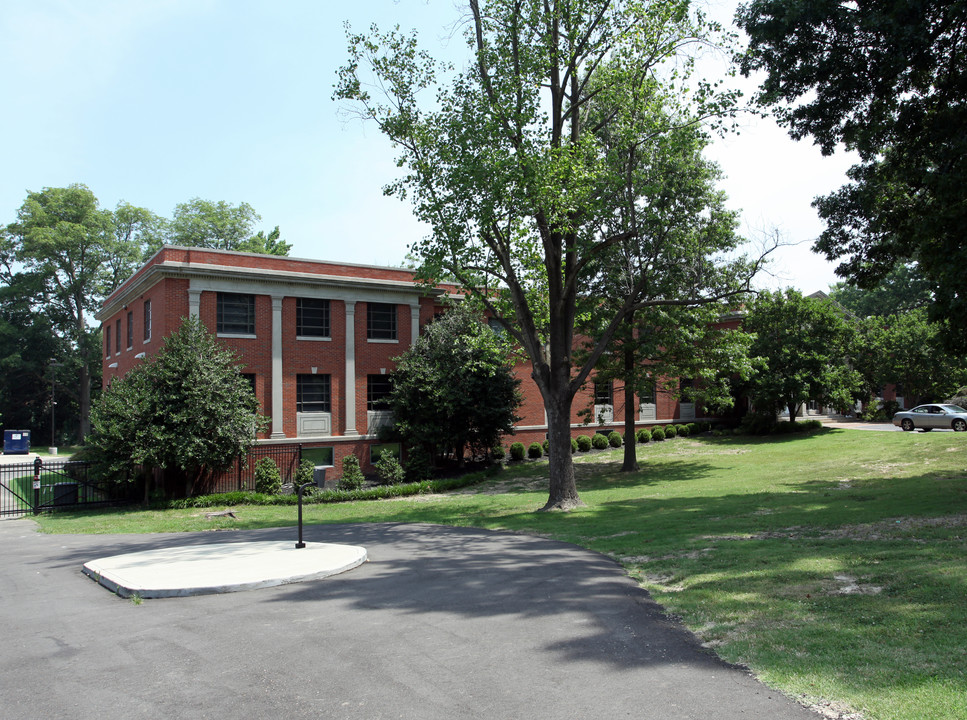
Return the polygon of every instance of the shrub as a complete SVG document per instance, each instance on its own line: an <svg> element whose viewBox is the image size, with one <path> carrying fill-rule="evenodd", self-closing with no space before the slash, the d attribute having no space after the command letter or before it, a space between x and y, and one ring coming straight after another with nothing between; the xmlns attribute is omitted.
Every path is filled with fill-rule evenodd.
<svg viewBox="0 0 967 720"><path fill-rule="evenodd" d="M741 427L750 434L759 435L764 435L776 431L777 421L773 415L759 414L748 414L741 419Z"/></svg>
<svg viewBox="0 0 967 720"><path fill-rule="evenodd" d="M407 482L424 482L428 480L433 476L434 464L432 455L428 450L421 446L409 447L406 454L405 475Z"/></svg>
<svg viewBox="0 0 967 720"><path fill-rule="evenodd" d="M681 424L677 428L677 432L679 437L688 437L691 431L688 425Z"/></svg>
<svg viewBox="0 0 967 720"><path fill-rule="evenodd" d="M281 474L278 467L273 459L269 457L263 457L256 463L254 474L256 492L264 494L276 494L280 492L281 488Z"/></svg>
<svg viewBox="0 0 967 720"><path fill-rule="evenodd" d="M548 455L549 453L549 440L546 439L542 444L542 450L544 455Z"/></svg>
<svg viewBox="0 0 967 720"><path fill-rule="evenodd" d="M592 446L596 449L602 450L609 447L609 443L608 438L604 435L600 433L596 433L591 437Z"/></svg>
<svg viewBox="0 0 967 720"><path fill-rule="evenodd" d="M668 439L675 438L678 434L676 426L670 423L664 430L665 438Z"/></svg>
<svg viewBox="0 0 967 720"><path fill-rule="evenodd" d="M582 452L589 452L592 446L592 441L590 437L586 435L579 435L576 440L577 445L578 449Z"/></svg>
<svg viewBox="0 0 967 720"><path fill-rule="evenodd" d="M525 454L525 448L522 442L513 442L510 447L510 456L511 460L516 461L523 461Z"/></svg>
<svg viewBox="0 0 967 720"><path fill-rule="evenodd" d="M502 445L496 445L491 451L491 457L498 461L503 460L506 456L506 451Z"/></svg>
<svg viewBox="0 0 967 720"><path fill-rule="evenodd" d="M823 424L820 420L816 419L812 419L801 423L803 431L809 431L820 430L823 428Z"/></svg>
<svg viewBox="0 0 967 720"><path fill-rule="evenodd" d="M651 432L651 436L654 441L663 441L666 439L666 435L665 430L661 427L655 427Z"/></svg>
<svg viewBox="0 0 967 720"><path fill-rule="evenodd" d="M389 452L382 452L376 464L376 470L382 484L395 485L403 483L405 478L405 474L402 466L395 456Z"/></svg>
<svg viewBox="0 0 967 720"><path fill-rule="evenodd" d="M310 460L305 458L300 461L299 466L294 478L294 485L304 485L307 483L312 483L314 480L314 463Z"/></svg>
<svg viewBox="0 0 967 720"><path fill-rule="evenodd" d="M702 431L699 423L693 422L687 425L690 437L698 434Z"/></svg>
<svg viewBox="0 0 967 720"><path fill-rule="evenodd" d="M362 488L364 477L361 471L358 458L353 454L348 454L342 461L343 474L338 483L339 489L349 490Z"/></svg>
<svg viewBox="0 0 967 720"><path fill-rule="evenodd" d="M611 447L616 448L621 447L623 442L622 437L617 431L612 431L608 436L608 442Z"/></svg>
<svg viewBox="0 0 967 720"><path fill-rule="evenodd" d="M572 437L570 441L571 445L571 452L572 454L576 453L578 449L578 445L577 441L573 438Z"/></svg>
<svg viewBox="0 0 967 720"><path fill-rule="evenodd" d="M541 444L537 442L533 442L528 448L527 454L529 458L533 459L537 459L543 457L544 449Z"/></svg>
<svg viewBox="0 0 967 720"><path fill-rule="evenodd" d="M652 434L650 430L646 428L640 429L637 434L637 441L640 443L649 443L652 439Z"/></svg>

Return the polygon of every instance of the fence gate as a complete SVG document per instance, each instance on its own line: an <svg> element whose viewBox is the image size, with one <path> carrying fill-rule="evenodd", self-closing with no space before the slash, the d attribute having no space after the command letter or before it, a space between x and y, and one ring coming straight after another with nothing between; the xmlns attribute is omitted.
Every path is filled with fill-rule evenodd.
<svg viewBox="0 0 967 720"><path fill-rule="evenodd" d="M89 463L66 461L43 462L41 458L37 458L32 462L0 465L0 516L21 516L59 509L95 507L130 502L130 483L92 482L89 476Z"/></svg>

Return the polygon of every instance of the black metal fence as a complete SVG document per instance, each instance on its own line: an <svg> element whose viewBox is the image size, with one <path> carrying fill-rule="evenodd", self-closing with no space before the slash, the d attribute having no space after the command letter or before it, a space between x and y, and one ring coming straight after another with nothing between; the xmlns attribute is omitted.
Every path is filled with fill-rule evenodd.
<svg viewBox="0 0 967 720"><path fill-rule="evenodd" d="M44 461L37 457L34 461L14 464L0 464L0 516L17 516L61 509L75 509L128 503L132 501L132 484L124 482L94 481L90 475L90 464L85 462L63 461Z"/></svg>
<svg viewBox="0 0 967 720"><path fill-rule="evenodd" d="M260 445L252 448L247 456L236 459L231 468L213 476L205 492L218 493L242 490L255 490L255 467L259 460L265 457L271 458L279 468L283 483L292 483L301 459L301 445Z"/></svg>

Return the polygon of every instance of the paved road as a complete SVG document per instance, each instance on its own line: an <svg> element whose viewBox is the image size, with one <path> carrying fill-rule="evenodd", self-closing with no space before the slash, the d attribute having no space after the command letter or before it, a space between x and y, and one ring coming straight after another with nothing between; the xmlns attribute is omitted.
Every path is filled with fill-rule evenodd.
<svg viewBox="0 0 967 720"><path fill-rule="evenodd" d="M440 720L458 718L702 720L710 719L816 720L817 716L706 652L609 559L570 545L534 537L424 525L313 526L306 529L307 541L354 543L368 548L370 563L326 580L238 593L135 602L116 597L81 574L81 564L97 557L170 545L251 540L294 539L295 529L143 536L61 536L37 534L30 520L0 521L0 713L6 720L136 718L323 718Z"/></svg>

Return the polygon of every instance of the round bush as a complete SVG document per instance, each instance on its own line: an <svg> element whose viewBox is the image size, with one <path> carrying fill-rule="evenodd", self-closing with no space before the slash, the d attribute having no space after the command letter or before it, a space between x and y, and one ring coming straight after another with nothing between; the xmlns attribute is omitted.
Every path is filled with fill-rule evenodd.
<svg viewBox="0 0 967 720"><path fill-rule="evenodd" d="M342 463L343 474L337 484L338 489L350 490L361 488L364 482L364 477L361 471L358 458L353 454L349 454L343 458Z"/></svg>
<svg viewBox="0 0 967 720"><path fill-rule="evenodd" d="M683 437L688 437L690 434L690 429L688 425L678 425L677 430L678 436Z"/></svg>
<svg viewBox="0 0 967 720"><path fill-rule="evenodd" d="M578 449L582 452L589 452L592 446L592 441L590 437L586 435L579 435L576 440L577 445Z"/></svg>
<svg viewBox="0 0 967 720"><path fill-rule="evenodd" d="M523 461L525 454L525 448L522 442L513 442L510 447L510 454L511 460L518 461Z"/></svg>
<svg viewBox="0 0 967 720"><path fill-rule="evenodd" d="M592 446L596 449L602 450L609 447L609 443L608 438L604 435L600 433L596 433L591 437Z"/></svg>
<svg viewBox="0 0 967 720"><path fill-rule="evenodd" d="M693 422L687 425L690 437L696 435L702 432L699 423Z"/></svg>
<svg viewBox="0 0 967 720"><path fill-rule="evenodd" d="M652 439L655 441L663 441L666 439L666 435L665 430L661 427L655 427L651 432Z"/></svg>
<svg viewBox="0 0 967 720"><path fill-rule="evenodd" d="M544 450L541 444L537 442L533 442L528 448L528 457L532 459L542 458Z"/></svg>
<svg viewBox="0 0 967 720"><path fill-rule="evenodd" d="M572 437L570 441L571 445L571 452L572 454L576 453L578 449L578 445L577 441L573 438Z"/></svg>
<svg viewBox="0 0 967 720"><path fill-rule="evenodd" d="M640 443L649 443L652 439L652 434L650 430L646 428L640 429L637 434L637 441Z"/></svg>
<svg viewBox="0 0 967 720"><path fill-rule="evenodd" d="M618 448L622 446L622 438L620 434L616 431L612 431L608 436L608 442L610 446L614 448Z"/></svg>
<svg viewBox="0 0 967 720"><path fill-rule="evenodd" d="M491 455L493 459L498 460L503 460L506 456L506 451L502 445L496 445L491 451Z"/></svg>
<svg viewBox="0 0 967 720"><path fill-rule="evenodd" d="M264 494L275 494L280 492L281 488L281 474L277 465L273 459L269 457L263 457L256 464L254 472L255 486L256 492Z"/></svg>
<svg viewBox="0 0 967 720"><path fill-rule="evenodd" d="M675 438L678 433L675 425L668 425L664 430L665 438L668 439Z"/></svg>
<svg viewBox="0 0 967 720"><path fill-rule="evenodd" d="M542 444L542 450L544 455L548 455L549 453L549 440L545 440Z"/></svg>

